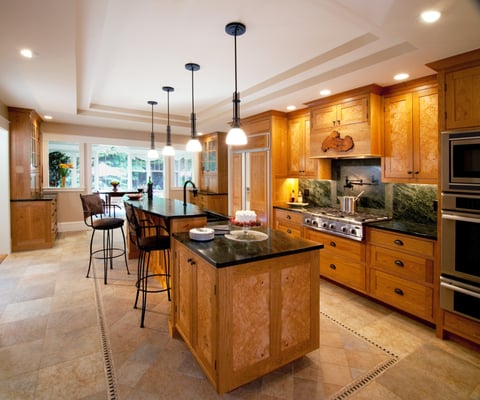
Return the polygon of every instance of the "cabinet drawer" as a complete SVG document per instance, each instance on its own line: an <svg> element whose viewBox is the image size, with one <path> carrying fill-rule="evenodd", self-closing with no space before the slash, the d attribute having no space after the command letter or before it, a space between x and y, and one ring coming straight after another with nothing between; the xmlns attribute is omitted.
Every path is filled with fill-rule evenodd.
<svg viewBox="0 0 480 400"><path fill-rule="evenodd" d="M342 258L333 256L327 253L322 252L320 258L320 274L335 281L361 291L365 291L365 269L362 264Z"/></svg>
<svg viewBox="0 0 480 400"><path fill-rule="evenodd" d="M480 323L474 321L470 319L447 311L443 311L443 329L469 339L476 343L480 344Z"/></svg>
<svg viewBox="0 0 480 400"><path fill-rule="evenodd" d="M370 295L382 301L409 313L433 322L433 289L377 270L371 268L370 273Z"/></svg>
<svg viewBox="0 0 480 400"><path fill-rule="evenodd" d="M275 221L280 222L285 222L302 225L302 214L298 212L292 212L284 210L275 209Z"/></svg>
<svg viewBox="0 0 480 400"><path fill-rule="evenodd" d="M334 254L338 256L346 257L355 261L361 262L364 256L364 245L360 242L327 234L307 228L304 231L304 238L324 244L324 249L322 250L322 254Z"/></svg>
<svg viewBox="0 0 480 400"><path fill-rule="evenodd" d="M282 223L277 221L275 227L278 230L286 233L292 236L297 237L302 237L303 235L303 227L295 224Z"/></svg>
<svg viewBox="0 0 480 400"><path fill-rule="evenodd" d="M376 246L370 246L369 253L369 264L373 266L379 267L407 279L415 280L421 283L433 283L433 260L397 251Z"/></svg>
<svg viewBox="0 0 480 400"><path fill-rule="evenodd" d="M367 240L369 244L372 243L391 248L396 250L405 251L412 253L416 253L426 257L434 257L434 251L435 245L433 240L424 239L408 235L407 235L369 228L367 230Z"/></svg>

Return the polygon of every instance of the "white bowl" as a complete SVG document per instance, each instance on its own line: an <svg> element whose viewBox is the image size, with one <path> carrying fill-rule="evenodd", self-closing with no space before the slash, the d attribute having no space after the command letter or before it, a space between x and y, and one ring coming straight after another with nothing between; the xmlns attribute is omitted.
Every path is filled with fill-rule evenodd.
<svg viewBox="0 0 480 400"><path fill-rule="evenodd" d="M194 228L190 229L189 234L190 239L198 241L206 241L214 239L214 233L215 233L214 229L208 228Z"/></svg>

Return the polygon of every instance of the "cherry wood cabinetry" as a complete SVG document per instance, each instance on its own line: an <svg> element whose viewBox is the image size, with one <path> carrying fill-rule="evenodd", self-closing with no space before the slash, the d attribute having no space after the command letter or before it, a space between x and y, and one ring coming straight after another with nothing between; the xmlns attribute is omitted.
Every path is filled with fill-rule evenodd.
<svg viewBox="0 0 480 400"><path fill-rule="evenodd" d="M216 193L228 193L228 149L225 142L226 134L221 132L214 132L200 137L199 139L202 145L202 151L200 157L200 181L199 185L201 191Z"/></svg>
<svg viewBox="0 0 480 400"><path fill-rule="evenodd" d="M303 237L303 233L304 229L302 225L302 214L299 212L289 211L281 209L275 208L274 211L274 229L284 232L292 236L297 237Z"/></svg>
<svg viewBox="0 0 480 400"><path fill-rule="evenodd" d="M439 92L439 125L440 131L480 127L480 48L472 51L427 64L431 68L438 72Z"/></svg>
<svg viewBox="0 0 480 400"><path fill-rule="evenodd" d="M320 263L320 275L339 283L361 292L366 292L365 257L365 245L364 243L321 232L308 228L304 228L304 238L324 244L324 248L321 252Z"/></svg>
<svg viewBox="0 0 480 400"><path fill-rule="evenodd" d="M224 215L228 215L228 195L226 194L207 193L201 192L198 193L197 196L193 196L192 192L189 192L189 203L196 205L204 209L216 212Z"/></svg>
<svg viewBox="0 0 480 400"><path fill-rule="evenodd" d="M42 120L34 110L9 107L8 111L9 115L10 129L10 195L11 199L23 199L38 195L41 191L41 176L42 172L41 161L41 124Z"/></svg>
<svg viewBox="0 0 480 400"><path fill-rule="evenodd" d="M12 200L10 204L11 208L11 218L12 224L11 229L12 251L18 251L33 250L53 247L57 232L57 205L55 196L46 196L45 198L32 200Z"/></svg>
<svg viewBox="0 0 480 400"><path fill-rule="evenodd" d="M384 129L384 156L382 160L383 182L430 183L434 184L438 182L438 95L436 76L410 83L410 86L399 85L387 88L384 97L385 124Z"/></svg>
<svg viewBox="0 0 480 400"><path fill-rule="evenodd" d="M310 110L311 131L310 136L310 156L315 157L328 157L381 156L381 87L374 85L364 87L333 96L307 103ZM353 142L353 147L348 150L329 148L326 151L322 150L322 144L336 131L339 140L347 141L349 136Z"/></svg>
<svg viewBox="0 0 480 400"><path fill-rule="evenodd" d="M170 323L170 334L180 333L210 382L219 393L224 393L276 369L319 347L319 284L317 270L319 251L312 251L241 264L229 267L217 268L203 259L178 240L173 240L173 268L172 315Z"/></svg>
<svg viewBox="0 0 480 400"><path fill-rule="evenodd" d="M382 301L406 312L430 322L435 322L434 294L435 256L436 241L367 227L367 268L369 280L368 294Z"/></svg>
<svg viewBox="0 0 480 400"><path fill-rule="evenodd" d="M301 178L319 178L319 167L318 160L310 157L310 117L309 113L302 110L301 113L295 113L289 114L288 119L287 144L287 175L292 178L296 177Z"/></svg>

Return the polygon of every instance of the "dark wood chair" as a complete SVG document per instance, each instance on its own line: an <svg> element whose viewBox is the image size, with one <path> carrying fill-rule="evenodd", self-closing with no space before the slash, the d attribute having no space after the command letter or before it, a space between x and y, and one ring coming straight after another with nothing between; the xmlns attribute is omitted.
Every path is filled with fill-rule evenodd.
<svg viewBox="0 0 480 400"><path fill-rule="evenodd" d="M168 229L162 225L154 225L151 221L147 220L139 219L134 208L127 201L124 204L127 220L129 224L129 236L130 240L139 250L137 277L136 287L137 289L134 308L137 308L139 294L142 293L141 321L140 327L144 328L144 323L147 300L147 294L152 293L167 292L169 301L171 300L170 293L170 238ZM149 270L150 256L152 251L160 251L163 253L164 273L151 273ZM160 280L163 279L166 284L149 288L148 283L151 278Z"/></svg>
<svg viewBox="0 0 480 400"><path fill-rule="evenodd" d="M88 279L93 258L102 259L104 264L104 284L107 284L107 279L108 267L113 268L113 259L119 257L123 256L128 274L130 274L128 267L128 263L126 255L126 247L125 236L123 228L125 219L116 217L114 205L107 206L98 193L84 195L80 194L83 210L85 224L92 229L92 233L90 241L90 253L89 264L86 276ZM103 234L103 247L94 251L93 244L96 231L101 231ZM123 243L123 248L115 248L113 242L114 237L112 233L116 230L120 230L122 235Z"/></svg>

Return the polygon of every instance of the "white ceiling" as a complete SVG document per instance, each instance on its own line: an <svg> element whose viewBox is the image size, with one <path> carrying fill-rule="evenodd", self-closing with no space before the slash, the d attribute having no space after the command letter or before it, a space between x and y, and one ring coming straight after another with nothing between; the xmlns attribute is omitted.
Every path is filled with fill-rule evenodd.
<svg viewBox="0 0 480 400"><path fill-rule="evenodd" d="M232 94L234 90L234 38L225 33L225 24L238 20L246 25L247 33L237 38L238 62L238 88L241 94L241 116L245 117L272 109L286 111L286 106L292 104L302 108L306 102L320 98L319 90L329 88L334 93L373 83L384 86L394 83L393 74L408 71L411 79L432 74L426 63L480 47L480 6L477 0L169 0L0 0L0 101L9 106L32 108L42 114L51 114L56 122L150 131L151 109L146 101L153 100L160 102L155 108L155 132L165 132L166 95L161 86L171 85L176 89L170 96L172 134L189 134L189 116L191 109L191 73L184 68L186 62L196 62L202 67L195 74L195 107L198 131L227 130L232 116ZM442 12L441 21L431 26L419 21L419 14L427 8L436 8ZM25 47L32 48L36 55L31 59L23 59L18 52Z"/></svg>

